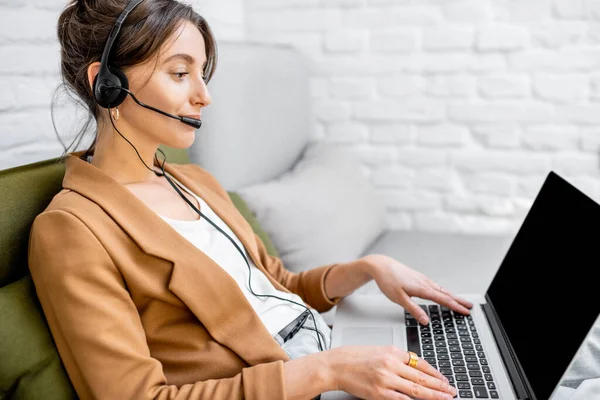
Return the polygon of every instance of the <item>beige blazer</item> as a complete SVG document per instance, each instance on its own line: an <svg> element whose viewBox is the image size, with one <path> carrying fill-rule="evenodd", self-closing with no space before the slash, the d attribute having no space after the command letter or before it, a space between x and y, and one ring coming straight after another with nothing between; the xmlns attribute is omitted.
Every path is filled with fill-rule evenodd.
<svg viewBox="0 0 600 400"><path fill-rule="evenodd" d="M39 298L65 368L79 396L83 399L230 399L285 400L283 363L290 358L269 333L233 278L209 257L180 235L132 193L101 170L79 158L81 151L68 155L63 187L44 212L37 216L31 229L29 248L29 266ZM299 274L286 270L279 258L269 256L262 242L231 201L227 193L212 175L198 165L165 165L165 170L206 201L239 238L255 264L277 289L298 294L312 308L320 312L327 311L340 300L329 300L324 291L324 276L335 264L319 267Z"/></svg>

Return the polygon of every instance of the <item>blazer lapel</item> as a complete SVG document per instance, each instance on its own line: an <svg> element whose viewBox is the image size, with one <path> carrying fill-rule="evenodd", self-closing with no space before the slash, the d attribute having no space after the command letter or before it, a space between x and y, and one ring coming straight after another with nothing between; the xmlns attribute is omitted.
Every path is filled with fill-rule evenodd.
<svg viewBox="0 0 600 400"><path fill-rule="evenodd" d="M83 151L69 154L63 187L76 191L102 207L139 246L145 253L173 262L173 271L168 287L198 318L216 341L229 348L251 365L280 360L289 360L289 356L270 334L232 277L208 256L180 235L167 223L132 193L98 168L80 159ZM216 193L165 163L165 170L203 199L240 239L254 263L277 289L288 292L290 291L273 279L264 269L258 257L253 235L247 235L244 225L245 221L235 208Z"/></svg>

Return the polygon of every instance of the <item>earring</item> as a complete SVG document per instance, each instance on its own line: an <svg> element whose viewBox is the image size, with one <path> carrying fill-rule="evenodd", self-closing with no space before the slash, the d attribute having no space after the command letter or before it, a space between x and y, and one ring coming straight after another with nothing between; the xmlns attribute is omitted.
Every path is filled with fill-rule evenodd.
<svg viewBox="0 0 600 400"><path fill-rule="evenodd" d="M116 107L110 111L112 115L113 119L115 122L118 121L119 117L119 112L118 107ZM115 112L116 110L116 116L115 114L114 110Z"/></svg>

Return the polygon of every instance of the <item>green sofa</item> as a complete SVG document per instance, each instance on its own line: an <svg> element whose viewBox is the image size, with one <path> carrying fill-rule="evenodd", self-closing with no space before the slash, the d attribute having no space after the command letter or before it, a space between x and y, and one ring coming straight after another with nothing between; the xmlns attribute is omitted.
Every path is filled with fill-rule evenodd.
<svg viewBox="0 0 600 400"><path fill-rule="evenodd" d="M14 399L27 400L40 399L49 400L78 398L63 367L36 295L34 286L28 271L27 253L30 227L35 217L45 209L55 194L60 191L65 166L56 159L52 159L0 171L0 296L0 400ZM270 255L280 256L271 241L241 197L234 192L227 192L235 205L263 241ZM161 147L170 163L190 163L188 151Z"/></svg>

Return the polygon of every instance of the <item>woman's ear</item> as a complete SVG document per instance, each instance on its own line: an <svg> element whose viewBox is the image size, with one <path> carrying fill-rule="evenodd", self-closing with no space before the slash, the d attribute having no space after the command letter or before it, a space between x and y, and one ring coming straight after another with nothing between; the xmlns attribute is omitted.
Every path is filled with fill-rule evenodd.
<svg viewBox="0 0 600 400"><path fill-rule="evenodd" d="M101 63L97 61L92 63L88 66L87 73L89 85L91 89L92 94L94 90L93 84L95 78L98 73Z"/></svg>

